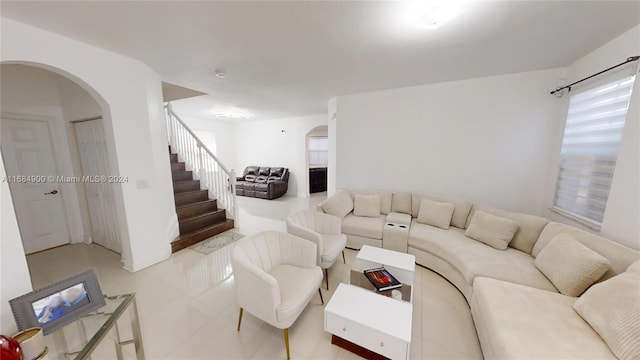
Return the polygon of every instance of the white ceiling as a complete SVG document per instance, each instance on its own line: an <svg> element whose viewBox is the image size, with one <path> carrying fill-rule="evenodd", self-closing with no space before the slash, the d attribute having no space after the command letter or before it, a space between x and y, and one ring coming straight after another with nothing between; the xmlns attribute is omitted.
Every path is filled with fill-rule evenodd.
<svg viewBox="0 0 640 360"><path fill-rule="evenodd" d="M424 2L384 1L249 1L152 2L130 1L121 2L53 1L0 1L1 15L49 30L141 60L160 73L164 81L206 92L208 96L184 100L176 108L184 113L205 116L210 108L233 106L247 109L259 119L267 119L326 113L327 101L332 96L389 88L565 66L640 22L640 1L475 1L470 3L466 12L437 30L426 30L413 26L407 21ZM214 75L215 68L225 68L226 76L223 80Z"/></svg>

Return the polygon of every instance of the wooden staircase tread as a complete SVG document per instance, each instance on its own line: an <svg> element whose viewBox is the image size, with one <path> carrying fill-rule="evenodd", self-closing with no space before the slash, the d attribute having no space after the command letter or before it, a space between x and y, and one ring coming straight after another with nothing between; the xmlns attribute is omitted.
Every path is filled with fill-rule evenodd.
<svg viewBox="0 0 640 360"><path fill-rule="evenodd" d="M180 234L177 239L172 242L174 243L183 240L192 236L195 235L205 232L230 223L234 223L232 219L225 219L224 221L220 221L205 227L200 228L183 234Z"/></svg>
<svg viewBox="0 0 640 360"><path fill-rule="evenodd" d="M205 191L208 191L208 189L203 189L199 190L191 190L183 192L173 194L176 195L180 195L193 194Z"/></svg>
<svg viewBox="0 0 640 360"><path fill-rule="evenodd" d="M214 211L208 211L195 215L179 219L179 223L182 223L190 221L195 220L202 217L214 214L218 214L221 212L225 212L225 210L223 209L218 209Z"/></svg>
<svg viewBox="0 0 640 360"><path fill-rule="evenodd" d="M173 183L177 185L178 184L183 183L187 183L198 182L201 180L181 180L179 181L174 181Z"/></svg>
<svg viewBox="0 0 640 360"><path fill-rule="evenodd" d="M181 209L187 208L188 207L201 205L204 203L210 203L218 201L215 199L210 199L208 200L204 200L187 204L176 206L176 210ZM179 194L183 194L185 193L181 193Z"/></svg>

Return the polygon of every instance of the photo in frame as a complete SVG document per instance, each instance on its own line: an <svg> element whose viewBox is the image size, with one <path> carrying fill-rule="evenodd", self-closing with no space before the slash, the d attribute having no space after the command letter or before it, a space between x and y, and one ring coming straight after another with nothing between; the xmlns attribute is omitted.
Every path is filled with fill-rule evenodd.
<svg viewBox="0 0 640 360"><path fill-rule="evenodd" d="M105 299L100 287L94 269L75 275L13 299L9 301L17 325L20 331L33 327L41 327L45 335L80 318L86 314L105 305Z"/></svg>

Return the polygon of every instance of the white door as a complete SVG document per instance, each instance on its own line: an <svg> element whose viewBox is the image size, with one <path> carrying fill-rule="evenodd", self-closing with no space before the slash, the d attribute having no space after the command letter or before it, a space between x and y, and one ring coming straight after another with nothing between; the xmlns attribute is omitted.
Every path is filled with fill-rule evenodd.
<svg viewBox="0 0 640 360"><path fill-rule="evenodd" d="M47 249L69 243L69 236L63 204L63 195L55 180L57 170L47 122L27 120L1 119L1 146L10 188L25 251L27 254Z"/></svg>
<svg viewBox="0 0 640 360"><path fill-rule="evenodd" d="M121 252L121 246L113 186L115 185L109 182L109 177L114 175L109 169L108 159L102 119L73 123L84 177L97 178L101 177L108 181L84 182L84 185L92 228L92 241L119 253Z"/></svg>

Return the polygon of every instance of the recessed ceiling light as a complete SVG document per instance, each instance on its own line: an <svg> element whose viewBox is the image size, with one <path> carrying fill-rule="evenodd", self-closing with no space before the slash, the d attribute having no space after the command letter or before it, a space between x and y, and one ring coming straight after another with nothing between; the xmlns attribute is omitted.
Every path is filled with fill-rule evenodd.
<svg viewBox="0 0 640 360"><path fill-rule="evenodd" d="M421 16L416 19L415 24L420 27L427 29L437 29L447 22L455 18L463 12L463 2L459 1L450 1L437 1L432 3Z"/></svg>

